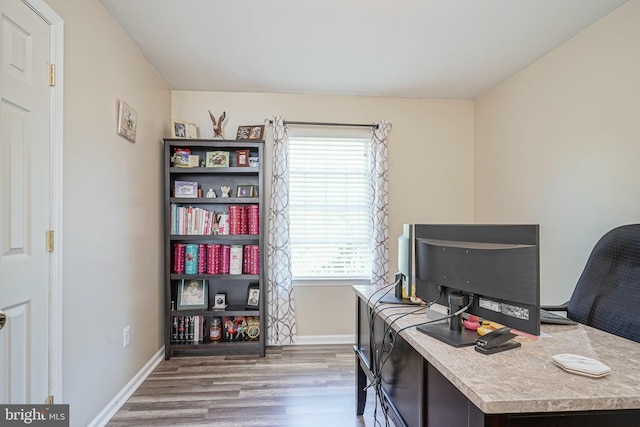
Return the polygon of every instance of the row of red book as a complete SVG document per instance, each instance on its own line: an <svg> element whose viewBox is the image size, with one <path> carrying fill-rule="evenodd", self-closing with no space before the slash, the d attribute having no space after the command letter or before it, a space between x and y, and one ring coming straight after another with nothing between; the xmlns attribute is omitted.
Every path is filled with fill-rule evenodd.
<svg viewBox="0 0 640 427"><path fill-rule="evenodd" d="M260 249L259 245L232 245L210 244L193 244L175 243L173 246L173 265L172 269L173 273L182 274L259 274L260 270Z"/></svg>
<svg viewBox="0 0 640 427"><path fill-rule="evenodd" d="M259 205L230 205L227 211L221 212L217 212L197 207L189 206L182 206L175 204L171 204L171 234L176 235L242 235L247 234L256 235L260 233L259 218Z"/></svg>

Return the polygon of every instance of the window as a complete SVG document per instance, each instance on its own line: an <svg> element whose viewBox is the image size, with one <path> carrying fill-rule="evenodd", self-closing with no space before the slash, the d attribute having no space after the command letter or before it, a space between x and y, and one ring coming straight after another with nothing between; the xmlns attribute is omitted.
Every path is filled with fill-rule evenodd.
<svg viewBox="0 0 640 427"><path fill-rule="evenodd" d="M347 284L355 284L354 280L361 279L369 283L371 275L372 235L370 164L370 138L298 138L290 137L289 142L290 211L291 263L293 278L297 285L319 280L337 282L348 280Z"/></svg>

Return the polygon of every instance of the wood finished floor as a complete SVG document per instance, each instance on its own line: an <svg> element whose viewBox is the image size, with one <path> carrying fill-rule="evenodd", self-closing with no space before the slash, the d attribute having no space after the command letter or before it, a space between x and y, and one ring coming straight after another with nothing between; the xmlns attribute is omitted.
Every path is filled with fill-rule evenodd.
<svg viewBox="0 0 640 427"><path fill-rule="evenodd" d="M200 426L223 427L315 427L394 426L390 421L387 425L379 409L374 421L375 398L371 390L368 394L365 416L355 416L355 356L351 345L325 345L321 346L288 346L280 348L268 348L264 358L249 356L210 356L174 357L168 361L162 361L110 421L106 427L139 426Z"/></svg>

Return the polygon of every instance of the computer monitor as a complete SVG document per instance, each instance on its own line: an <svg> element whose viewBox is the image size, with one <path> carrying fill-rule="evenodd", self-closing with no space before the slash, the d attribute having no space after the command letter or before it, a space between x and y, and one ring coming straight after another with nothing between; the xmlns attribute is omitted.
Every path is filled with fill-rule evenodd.
<svg viewBox="0 0 640 427"><path fill-rule="evenodd" d="M441 224L431 225L415 224L414 229L415 247L414 258L416 289L416 296L427 302L438 300L440 304L448 304L450 315L471 303L466 312L514 329L536 335L540 334L539 269L539 225L479 225L471 224L449 225ZM420 331L457 347L475 344L478 337L476 331L466 330L462 325L461 313L444 322L424 324L418 327Z"/></svg>

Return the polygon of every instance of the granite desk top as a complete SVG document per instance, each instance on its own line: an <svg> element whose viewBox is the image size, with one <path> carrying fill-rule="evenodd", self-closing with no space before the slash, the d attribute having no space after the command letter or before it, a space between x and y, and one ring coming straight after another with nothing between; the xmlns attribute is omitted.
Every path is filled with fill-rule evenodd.
<svg viewBox="0 0 640 427"><path fill-rule="evenodd" d="M401 336L432 365L439 371L484 413L514 413L601 410L640 409L640 344L584 325L542 325L540 337L518 337L514 339L523 345L519 348L491 355L484 355L475 351L473 347L454 348L411 327L401 332ZM601 361L613 370L610 374L601 378L592 378L566 372L552 362L551 356L562 353L569 353L588 357ZM392 326L395 330L426 322L426 314L413 314L398 319ZM383 317L397 318L394 314L415 310L415 307L396 306L382 311L379 315ZM355 294L367 300L378 288L371 286L354 286ZM372 301L376 301L383 293L373 295Z"/></svg>

